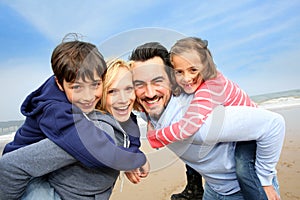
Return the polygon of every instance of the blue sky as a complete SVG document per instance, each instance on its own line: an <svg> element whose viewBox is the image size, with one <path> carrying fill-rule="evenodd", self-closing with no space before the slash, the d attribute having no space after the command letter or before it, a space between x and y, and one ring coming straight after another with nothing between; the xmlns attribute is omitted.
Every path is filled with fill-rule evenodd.
<svg viewBox="0 0 300 200"><path fill-rule="evenodd" d="M35 89L48 77L52 74L50 67L50 58L53 48L60 43L65 34L75 32L84 35L84 40L96 44L105 57L116 55L127 55L136 46L145 42L157 40L169 48L177 39L187 36L195 36L207 39L215 61L219 69L228 77L236 82L247 92L252 95L295 89L300 89L300 63L299 59L300 55L300 0L272 0L259 1L235 0L229 1L225 0L201 1L196 0L186 1L167 0L162 2L149 0L141 1L134 0L128 1L114 0L105 2L96 0L89 1L73 0L62 0L58 1L48 0L39 1L31 0L22 1L10 0L1 0L0 5L0 21L1 25L0 36L0 88L2 96L0 106L0 121L23 119L20 113L20 105L28 93Z"/></svg>

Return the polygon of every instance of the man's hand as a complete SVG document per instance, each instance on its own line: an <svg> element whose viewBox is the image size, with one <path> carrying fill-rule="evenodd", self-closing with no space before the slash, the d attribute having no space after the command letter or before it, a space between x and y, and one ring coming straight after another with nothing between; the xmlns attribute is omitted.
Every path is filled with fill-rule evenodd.
<svg viewBox="0 0 300 200"><path fill-rule="evenodd" d="M268 200L280 200L280 197L277 193L272 185L270 186L263 186L263 188L268 198Z"/></svg>

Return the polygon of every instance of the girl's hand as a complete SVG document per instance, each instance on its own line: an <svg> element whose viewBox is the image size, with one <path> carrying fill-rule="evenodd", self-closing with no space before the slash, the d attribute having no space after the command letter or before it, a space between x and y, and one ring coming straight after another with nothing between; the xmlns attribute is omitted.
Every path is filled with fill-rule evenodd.
<svg viewBox="0 0 300 200"><path fill-rule="evenodd" d="M264 189L267 196L268 200L280 200L280 197L277 193L272 185L270 186L263 186L263 190Z"/></svg>

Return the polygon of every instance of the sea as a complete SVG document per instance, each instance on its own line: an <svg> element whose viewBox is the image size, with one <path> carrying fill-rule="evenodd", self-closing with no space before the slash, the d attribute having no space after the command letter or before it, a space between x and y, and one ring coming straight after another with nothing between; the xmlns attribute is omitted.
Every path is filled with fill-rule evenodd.
<svg viewBox="0 0 300 200"><path fill-rule="evenodd" d="M291 107L296 106L300 106L300 89L295 89L297 90L291 90L273 93L251 96L251 99L257 103L259 107L262 107L268 109L274 109ZM7 122L0 122L0 149L1 147L1 141L7 141L12 140L15 132L18 128L23 122L21 121L9 121ZM141 138L144 139L146 138L145 134L147 126L147 125L142 119L138 117L138 123L140 128L141 134L142 132Z"/></svg>
<svg viewBox="0 0 300 200"><path fill-rule="evenodd" d="M273 109L289 107L294 106L300 106L300 89L295 89L297 90L290 90L281 92L271 93L253 96L251 96L251 99L257 103L259 107L262 107L268 109Z"/></svg>

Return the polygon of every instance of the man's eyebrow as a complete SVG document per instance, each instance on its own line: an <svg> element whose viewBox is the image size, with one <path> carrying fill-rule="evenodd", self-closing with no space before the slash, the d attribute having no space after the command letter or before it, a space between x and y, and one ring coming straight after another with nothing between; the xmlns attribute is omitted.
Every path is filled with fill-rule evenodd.
<svg viewBox="0 0 300 200"><path fill-rule="evenodd" d="M162 80L166 79L162 76L159 76L154 78L149 82L157 81L158 80ZM133 83L144 83L147 81L139 80L134 80Z"/></svg>
<svg viewBox="0 0 300 200"><path fill-rule="evenodd" d="M138 80L133 80L133 83L144 83L146 81Z"/></svg>
<svg viewBox="0 0 300 200"><path fill-rule="evenodd" d="M162 76L157 76L159 77L156 77L150 81L162 80L160 79L164 80L165 78Z"/></svg>

